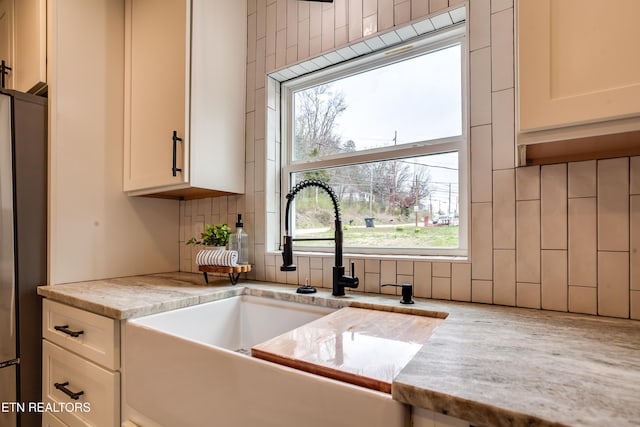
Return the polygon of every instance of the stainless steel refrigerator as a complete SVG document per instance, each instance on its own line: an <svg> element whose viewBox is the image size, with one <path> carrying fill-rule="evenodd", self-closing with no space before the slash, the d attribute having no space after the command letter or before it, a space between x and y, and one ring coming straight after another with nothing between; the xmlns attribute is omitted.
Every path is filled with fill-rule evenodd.
<svg viewBox="0 0 640 427"><path fill-rule="evenodd" d="M41 423L40 414L26 411L22 412L16 404L41 401L41 327L42 323L41 301L36 292L37 285L46 284L47 189L47 99L13 91L0 90L0 402L6 402L0 414L0 427L35 426Z"/></svg>

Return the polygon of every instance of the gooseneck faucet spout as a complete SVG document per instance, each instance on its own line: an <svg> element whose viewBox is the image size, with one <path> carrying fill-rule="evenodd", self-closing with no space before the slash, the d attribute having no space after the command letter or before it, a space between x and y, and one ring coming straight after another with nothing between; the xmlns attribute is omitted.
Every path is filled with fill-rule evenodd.
<svg viewBox="0 0 640 427"><path fill-rule="evenodd" d="M296 266L293 262L293 242L297 240L299 241L322 240L333 240L335 244L335 261L333 269L333 289L332 294L335 296L341 296L345 295L345 287L357 288L359 284L359 280L354 273L354 263L351 264L351 276L345 275L345 268L342 264L343 252L343 232L339 204L335 193L328 184L322 181L312 179L302 181L296 185L286 196L287 200L285 214L285 227L283 239L283 264L280 268L281 271L296 271ZM303 189L312 186L321 188L327 192L333 204L335 216L335 231L334 238L320 238L298 239L293 238L289 233L290 224L289 219L290 206L297 193Z"/></svg>

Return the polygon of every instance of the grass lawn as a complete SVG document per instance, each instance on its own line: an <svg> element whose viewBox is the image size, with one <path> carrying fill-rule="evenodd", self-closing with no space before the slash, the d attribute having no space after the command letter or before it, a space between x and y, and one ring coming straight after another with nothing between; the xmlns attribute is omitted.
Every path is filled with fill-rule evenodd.
<svg viewBox="0 0 640 427"><path fill-rule="evenodd" d="M350 227L344 231L344 245L352 247L404 247L411 248L434 247L457 247L459 226L423 227L416 228L412 225L365 228L363 227ZM308 233L301 233L295 237L308 238L314 238L333 237L333 229L320 232ZM296 245L305 246L333 246L333 242L308 242L296 242Z"/></svg>

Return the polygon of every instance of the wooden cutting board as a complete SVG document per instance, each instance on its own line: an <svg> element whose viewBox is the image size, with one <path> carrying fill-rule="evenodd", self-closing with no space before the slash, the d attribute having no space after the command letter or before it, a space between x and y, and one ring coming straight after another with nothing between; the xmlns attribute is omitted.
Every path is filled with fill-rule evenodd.
<svg viewBox="0 0 640 427"><path fill-rule="evenodd" d="M404 366L413 358L443 319L399 313L348 307L342 309L253 347L250 354L255 357L305 371L383 392L390 393L393 380Z"/></svg>

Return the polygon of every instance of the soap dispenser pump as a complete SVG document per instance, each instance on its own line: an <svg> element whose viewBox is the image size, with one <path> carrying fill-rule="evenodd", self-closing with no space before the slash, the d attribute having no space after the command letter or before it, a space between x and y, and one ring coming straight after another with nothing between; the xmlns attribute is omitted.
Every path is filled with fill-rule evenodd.
<svg viewBox="0 0 640 427"><path fill-rule="evenodd" d="M413 298L413 284L407 283L403 283L401 284L383 284L382 287L390 286L399 287L402 289L402 298L400 302L402 304L414 304Z"/></svg>
<svg viewBox="0 0 640 427"><path fill-rule="evenodd" d="M241 214L238 214L238 219L236 224L236 232L231 236L230 241L230 250L235 250L238 254L238 264L243 265L249 264L249 251L248 234L244 231L243 227L244 227Z"/></svg>

